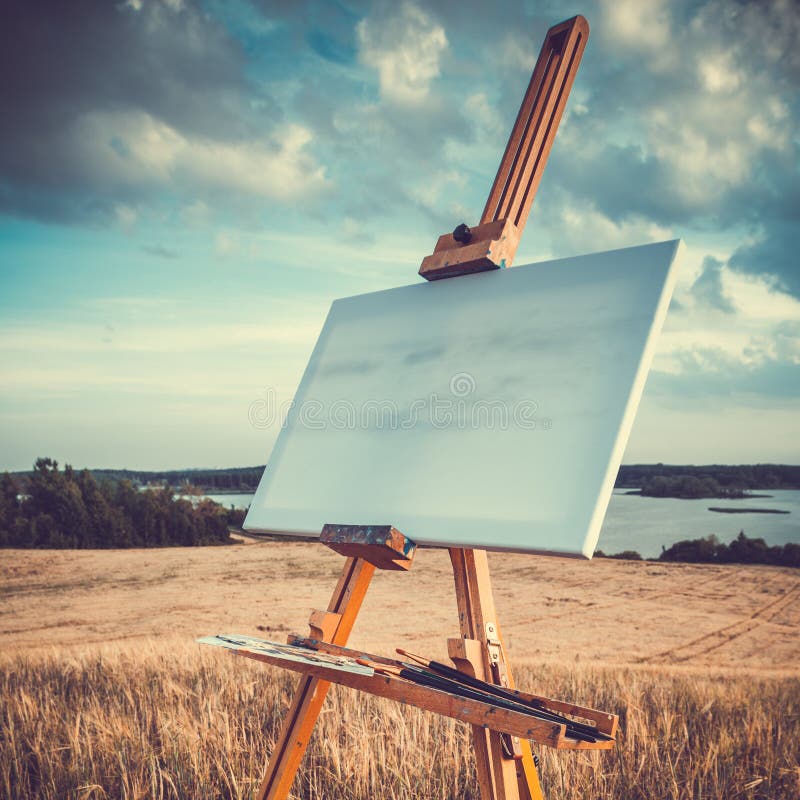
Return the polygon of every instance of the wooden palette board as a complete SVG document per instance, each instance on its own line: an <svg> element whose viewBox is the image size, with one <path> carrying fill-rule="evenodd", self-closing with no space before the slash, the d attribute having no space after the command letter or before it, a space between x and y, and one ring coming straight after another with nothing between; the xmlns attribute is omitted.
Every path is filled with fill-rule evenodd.
<svg viewBox="0 0 800 800"><path fill-rule="evenodd" d="M308 649L289 644L273 642L242 634L221 634L201 637L195 640L199 643L249 655L259 655L285 667L297 671L305 667L316 667L321 666L331 670L369 677L374 676L374 671L371 667L358 664L353 658L316 652Z"/></svg>
<svg viewBox="0 0 800 800"><path fill-rule="evenodd" d="M326 522L392 524L418 544L592 557L675 281L680 242L675 240L413 285L337 300L332 306L243 526L249 531L318 536Z"/></svg>

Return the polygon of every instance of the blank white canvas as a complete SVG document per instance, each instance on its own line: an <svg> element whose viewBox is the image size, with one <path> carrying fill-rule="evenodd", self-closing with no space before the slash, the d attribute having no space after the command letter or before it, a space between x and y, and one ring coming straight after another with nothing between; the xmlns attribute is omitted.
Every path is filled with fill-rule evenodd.
<svg viewBox="0 0 800 800"><path fill-rule="evenodd" d="M249 511L244 527L249 531L318 536L324 524L391 524L419 544L592 556L673 288L678 240L412 285L334 301Z"/></svg>

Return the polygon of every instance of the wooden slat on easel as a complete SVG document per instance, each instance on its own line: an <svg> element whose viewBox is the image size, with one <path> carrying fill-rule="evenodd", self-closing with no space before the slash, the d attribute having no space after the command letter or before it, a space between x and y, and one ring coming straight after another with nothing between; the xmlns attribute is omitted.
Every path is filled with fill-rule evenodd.
<svg viewBox="0 0 800 800"><path fill-rule="evenodd" d="M588 22L581 16L577 16L550 29L547 34L524 99L481 218L481 224L497 220L508 220L521 230L525 225L566 105L589 34Z"/></svg>
<svg viewBox="0 0 800 800"><path fill-rule="evenodd" d="M278 800L287 797L311 737L316 722L329 689L330 682L312 675L302 675L282 728L280 736L270 759L268 768L257 795L258 800ZM348 558L328 607L335 626L329 639L336 644L346 644L375 569L373 564L358 558Z"/></svg>
<svg viewBox="0 0 800 800"><path fill-rule="evenodd" d="M452 563L462 640L480 642L479 658L471 661L473 673L481 680L494 680L487 650L486 622L496 623L496 613L486 550L450 548L449 552ZM518 743L522 758L510 759L505 756L501 736L496 732L473 727L473 738L477 770L482 792L482 800L517 800L543 800L539 778L528 739L523 737ZM507 688L514 688L513 679L507 662L504 663ZM497 637L502 642L498 629ZM464 667L456 661L460 669Z"/></svg>
<svg viewBox="0 0 800 800"><path fill-rule="evenodd" d="M558 129L589 36L589 26L584 17L579 15L548 30L538 59L486 203L479 225L469 229L462 225L452 232L441 235L432 254L423 259L418 273L428 280L437 280L482 271L511 266Z"/></svg>

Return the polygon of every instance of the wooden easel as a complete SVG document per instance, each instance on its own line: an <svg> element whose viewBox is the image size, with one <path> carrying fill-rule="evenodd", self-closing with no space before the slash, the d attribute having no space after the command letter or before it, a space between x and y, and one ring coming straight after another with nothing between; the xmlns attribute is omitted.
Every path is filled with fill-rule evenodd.
<svg viewBox="0 0 800 800"><path fill-rule="evenodd" d="M585 18L578 16L549 29L479 224L470 230L465 224L439 238L434 253L424 258L419 273L429 281L510 266L535 195L587 41L589 29ZM337 677L323 666L296 668L303 673L257 796L261 800L284 800L288 795L330 685L330 680L471 722L481 800L542 800L542 792L530 745L531 738L551 746L578 749L607 748L568 740L559 725L536 725L513 713L501 714L476 702L459 702L457 709L442 692L406 685L390 678ZM326 611L312 611L310 638L302 642L326 652L351 654L346 644L375 569L407 570L411 566L416 546L392 526L325 525L320 541L347 558ZM515 688L496 615L486 550L450 548L459 616L460 637L448 640L448 653L460 671L510 689ZM613 737L617 722L614 716L547 699L548 708L594 721L598 729ZM249 654L254 658L268 662L270 658Z"/></svg>

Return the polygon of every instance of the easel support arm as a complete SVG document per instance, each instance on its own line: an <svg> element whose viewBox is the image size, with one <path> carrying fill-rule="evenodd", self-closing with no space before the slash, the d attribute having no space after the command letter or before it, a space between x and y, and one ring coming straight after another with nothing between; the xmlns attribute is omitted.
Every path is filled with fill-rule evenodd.
<svg viewBox="0 0 800 800"><path fill-rule="evenodd" d="M452 232L440 236L434 252L424 258L418 273L429 281L511 266L557 132L589 36L589 27L585 18L579 15L549 29L491 189L479 225L471 229L462 223Z"/></svg>

